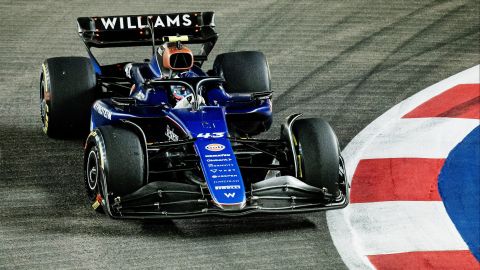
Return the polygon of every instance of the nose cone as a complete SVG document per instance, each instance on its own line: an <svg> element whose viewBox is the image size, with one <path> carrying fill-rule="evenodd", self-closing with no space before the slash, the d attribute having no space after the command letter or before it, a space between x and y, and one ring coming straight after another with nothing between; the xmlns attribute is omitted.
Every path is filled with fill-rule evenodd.
<svg viewBox="0 0 480 270"><path fill-rule="evenodd" d="M242 210L246 205L246 201L244 200L243 202L234 204L223 204L216 202L215 201L215 205L219 207L221 209L227 211L235 211Z"/></svg>

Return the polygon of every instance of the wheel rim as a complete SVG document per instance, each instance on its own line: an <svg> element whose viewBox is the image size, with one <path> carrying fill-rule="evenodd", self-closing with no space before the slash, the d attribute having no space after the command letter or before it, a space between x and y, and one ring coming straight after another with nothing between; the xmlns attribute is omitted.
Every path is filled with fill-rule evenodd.
<svg viewBox="0 0 480 270"><path fill-rule="evenodd" d="M96 147L93 147L90 151L88 156L86 169L87 183L91 191L95 191L98 185L99 167L98 157L96 149Z"/></svg>

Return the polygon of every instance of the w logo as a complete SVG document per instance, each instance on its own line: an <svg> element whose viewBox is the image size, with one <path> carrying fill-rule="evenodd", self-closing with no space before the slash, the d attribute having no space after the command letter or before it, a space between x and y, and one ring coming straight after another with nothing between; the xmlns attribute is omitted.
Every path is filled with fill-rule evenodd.
<svg viewBox="0 0 480 270"><path fill-rule="evenodd" d="M227 198L231 198L235 197L235 193L224 193L224 194Z"/></svg>

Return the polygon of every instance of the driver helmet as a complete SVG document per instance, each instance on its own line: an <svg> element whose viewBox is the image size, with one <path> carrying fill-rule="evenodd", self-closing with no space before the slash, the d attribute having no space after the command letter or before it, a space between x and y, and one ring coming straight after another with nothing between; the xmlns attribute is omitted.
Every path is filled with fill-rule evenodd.
<svg viewBox="0 0 480 270"><path fill-rule="evenodd" d="M158 52L161 56L162 68L166 70L175 72L178 71L186 71L190 69L193 65L194 60L193 59L193 53L188 47L184 45L179 42L171 43L166 43L159 47Z"/></svg>

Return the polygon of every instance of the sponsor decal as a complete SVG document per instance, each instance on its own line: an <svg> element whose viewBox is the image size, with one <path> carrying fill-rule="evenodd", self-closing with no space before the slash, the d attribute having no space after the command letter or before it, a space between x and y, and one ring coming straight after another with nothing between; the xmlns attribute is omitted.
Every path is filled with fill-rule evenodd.
<svg viewBox="0 0 480 270"><path fill-rule="evenodd" d="M235 165L233 164L208 164L208 167L212 168L213 167L232 167Z"/></svg>
<svg viewBox="0 0 480 270"><path fill-rule="evenodd" d="M205 155L206 158L212 158L225 157L229 157L232 155L230 154L208 154L210 155Z"/></svg>
<svg viewBox="0 0 480 270"><path fill-rule="evenodd" d="M138 16L116 17L109 17L99 18L101 23L97 23L97 27L103 30L112 30L135 29L139 29L148 28L147 21L149 17L153 23L154 28L179 27L188 27L192 26L192 16L189 14L179 14L175 15L168 15L146 16ZM99 20L96 17L95 20Z"/></svg>
<svg viewBox="0 0 480 270"><path fill-rule="evenodd" d="M217 178L231 178L229 177L233 178L239 176L235 174L228 174L226 175L212 175L212 178L216 179Z"/></svg>
<svg viewBox="0 0 480 270"><path fill-rule="evenodd" d="M215 179L213 182L214 185L227 184L227 185L230 184L238 184L239 182L238 180L224 179Z"/></svg>
<svg viewBox="0 0 480 270"><path fill-rule="evenodd" d="M231 198L235 197L235 192L231 193L224 193L224 194L227 198Z"/></svg>
<svg viewBox="0 0 480 270"><path fill-rule="evenodd" d="M237 170L233 169L210 169L211 172L216 173L217 171L220 172L234 172Z"/></svg>
<svg viewBox="0 0 480 270"><path fill-rule="evenodd" d="M179 141L179 136L176 134L175 133L173 129L168 125L166 126L166 130L165 134L170 141Z"/></svg>
<svg viewBox="0 0 480 270"><path fill-rule="evenodd" d="M225 145L217 143L212 143L214 144L207 144L209 145L205 146L205 149L211 151L216 152L221 151L225 149Z"/></svg>
<svg viewBox="0 0 480 270"><path fill-rule="evenodd" d="M230 185L226 186L215 186L215 190L219 190L232 189L241 189L241 186L239 185Z"/></svg>
<svg viewBox="0 0 480 270"><path fill-rule="evenodd" d="M221 172L219 173L224 172L234 172L237 170L233 169L210 169L210 170L212 173Z"/></svg>
<svg viewBox="0 0 480 270"><path fill-rule="evenodd" d="M104 107L99 103L95 103L93 107L94 110L98 113L105 118L109 120L111 120L112 116L112 114L108 109Z"/></svg>
<svg viewBox="0 0 480 270"><path fill-rule="evenodd" d="M207 159L207 162L223 162L232 161L232 159L230 158L225 158L223 159Z"/></svg>

